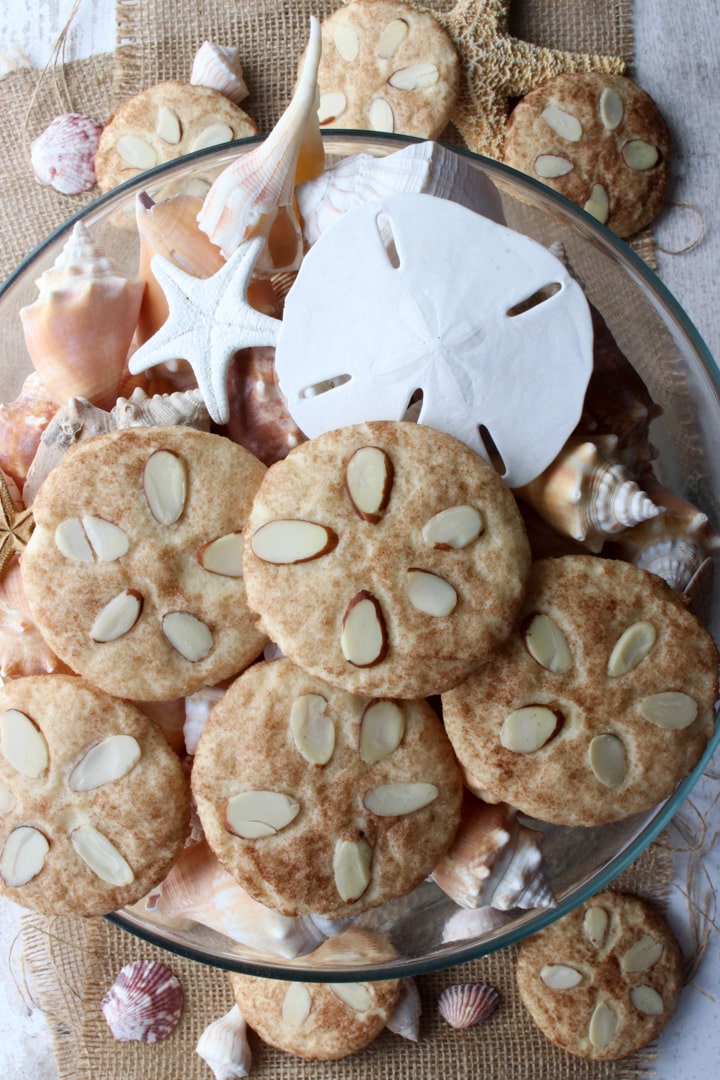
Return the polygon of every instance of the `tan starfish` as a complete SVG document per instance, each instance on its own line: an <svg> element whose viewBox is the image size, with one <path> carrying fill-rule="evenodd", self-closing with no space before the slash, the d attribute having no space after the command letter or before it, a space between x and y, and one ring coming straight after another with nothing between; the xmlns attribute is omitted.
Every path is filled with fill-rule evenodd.
<svg viewBox="0 0 720 1080"><path fill-rule="evenodd" d="M34 528L34 521L31 509L17 510L4 475L0 470L0 577L14 553L23 551Z"/></svg>
<svg viewBox="0 0 720 1080"><path fill-rule="evenodd" d="M509 99L523 96L536 86L560 73L596 71L622 74L626 66L621 59L597 54L581 54L546 48L517 39L508 33L508 15L511 0L458 0L453 9L445 13L419 6L414 6L433 15L453 39L461 58L461 87L452 120L470 150L501 159Z"/></svg>

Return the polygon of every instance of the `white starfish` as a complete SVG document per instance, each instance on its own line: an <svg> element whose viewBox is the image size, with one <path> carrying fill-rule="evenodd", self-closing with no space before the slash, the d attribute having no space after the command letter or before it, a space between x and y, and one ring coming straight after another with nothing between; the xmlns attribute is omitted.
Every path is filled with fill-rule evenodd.
<svg viewBox="0 0 720 1080"><path fill-rule="evenodd" d="M265 242L259 237L243 243L222 268L209 278L200 279L184 271L162 255L155 255L150 263L152 272L165 293L169 308L167 320L155 334L132 355L129 364L130 374L138 374L158 364L184 358L191 366L211 418L220 425L229 420L229 406L226 381L231 360L238 350L255 345L275 346L281 322L252 308L247 299L247 290L255 263Z"/></svg>

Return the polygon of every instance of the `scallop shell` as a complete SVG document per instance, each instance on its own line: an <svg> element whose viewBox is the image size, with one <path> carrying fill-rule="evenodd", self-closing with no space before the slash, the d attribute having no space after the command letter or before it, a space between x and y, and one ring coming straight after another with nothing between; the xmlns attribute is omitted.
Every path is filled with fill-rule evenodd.
<svg viewBox="0 0 720 1080"><path fill-rule="evenodd" d="M436 142L422 141L380 158L367 154L351 155L316 177L302 183L295 191L306 243L311 246L344 213L362 204L396 193L423 193L454 201L501 224L505 222L501 201L494 184L457 154Z"/></svg>
<svg viewBox="0 0 720 1080"><path fill-rule="evenodd" d="M316 114L317 76L321 46L320 24L316 18L312 16L310 38L301 72L291 102L273 129L257 148L241 156L220 174L207 193L198 218L201 227L228 258L246 239L262 235L266 242L255 267L256 272L267 276L298 268L303 252L303 239L294 204L294 186L323 171L324 153Z"/></svg>
<svg viewBox="0 0 720 1080"><path fill-rule="evenodd" d="M29 468L37 450L43 432L60 407L60 403L45 389L37 372L33 372L25 379L19 395L14 401L0 404L0 468L22 489Z"/></svg>
<svg viewBox="0 0 720 1080"><path fill-rule="evenodd" d="M658 516L662 511L631 477L627 469L615 458L618 442L614 435L596 436L592 441L573 435L551 464L537 477L528 484L515 490L515 494L539 513L541 517L560 533L580 542L592 553L600 552L605 541L631 527Z"/></svg>
<svg viewBox="0 0 720 1080"><path fill-rule="evenodd" d="M487 1020L497 1009L499 1002L499 993L494 987L483 984L459 984L445 988L441 993L438 1000L438 1010L442 1018L454 1029L466 1029Z"/></svg>
<svg viewBox="0 0 720 1080"><path fill-rule="evenodd" d="M194 57L189 83L211 88L221 93L237 105L248 96L249 92L245 82L237 48L230 46L223 46L206 40L200 47Z"/></svg>
<svg viewBox="0 0 720 1080"><path fill-rule="evenodd" d="M24 594L20 569L19 555L12 556L0 581L0 683L8 679L19 678L27 676L70 671L47 645L36 625Z"/></svg>
<svg viewBox="0 0 720 1080"><path fill-rule="evenodd" d="M228 1012L207 1026L201 1035L196 1047L196 1052L207 1064L217 1080L239 1080L249 1075L252 1062L252 1054L247 1035L247 1025L236 1003Z"/></svg>
<svg viewBox="0 0 720 1080"><path fill-rule="evenodd" d="M34 303L19 310L29 355L47 390L62 403L72 396L84 397L97 405L111 404L124 375L128 350L136 327L145 282L128 278L99 249L82 223L77 221L53 268L46 270L37 283L39 295Z"/></svg>
<svg viewBox="0 0 720 1080"><path fill-rule="evenodd" d="M137 960L122 968L113 985L101 1002L102 1011L115 1039L119 1041L139 1041L151 1043L163 1040L173 1031L180 1019L183 1005L183 995L179 981L165 965L151 960Z"/></svg>
<svg viewBox="0 0 720 1080"><path fill-rule="evenodd" d="M102 126L93 119L82 114L67 113L54 118L47 128L31 143L30 152L33 171L40 182L52 187L61 194L74 195L90 190L97 181L94 166L96 152L102 132Z"/></svg>

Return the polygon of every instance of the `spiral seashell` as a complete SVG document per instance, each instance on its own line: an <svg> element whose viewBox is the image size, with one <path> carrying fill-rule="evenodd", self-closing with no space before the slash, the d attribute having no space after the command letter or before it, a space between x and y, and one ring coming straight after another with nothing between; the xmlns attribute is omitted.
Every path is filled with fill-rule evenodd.
<svg viewBox="0 0 720 1080"><path fill-rule="evenodd" d="M144 286L144 281L132 280L120 272L109 258L103 255L81 222L77 222L55 265L46 271L37 282L39 295L34 303L19 310L29 357L48 391L62 403L74 396L83 397L97 405L111 405L124 374L128 351L137 322Z"/></svg>
<svg viewBox="0 0 720 1080"><path fill-rule="evenodd" d="M102 434L115 429L109 413L93 405L84 398L70 398L66 404L59 409L42 434L37 451L28 471L23 490L23 499L26 506L31 506L41 485L49 473L61 460L67 450L73 445L97 434Z"/></svg>
<svg viewBox="0 0 720 1080"><path fill-rule="evenodd" d="M93 119L82 114L67 113L56 117L44 131L31 144L30 151L33 170L38 180L62 194L73 195L90 190L96 182L95 157L103 127Z"/></svg>
<svg viewBox="0 0 720 1080"><path fill-rule="evenodd" d="M244 241L256 236L264 236L266 243L255 266L256 273L268 276L297 268L303 255L303 239L294 203L295 186L323 171L324 153L316 112L317 76L321 46L320 24L316 18L312 17L309 43L294 94L287 108L273 129L257 148L241 156L221 173L208 191L198 218L201 228L222 251L227 259Z"/></svg>
<svg viewBox="0 0 720 1080"><path fill-rule="evenodd" d="M45 642L34 621L24 594L20 569L19 557L16 553L11 558L0 580L0 681L34 675L70 672L65 664L56 656Z"/></svg>
<svg viewBox="0 0 720 1080"><path fill-rule="evenodd" d="M122 968L113 985L101 1002L102 1011L115 1039L119 1041L138 1041L153 1043L163 1040L173 1031L180 1019L183 1005L183 996L180 984L169 968L159 962L148 960L137 960Z"/></svg>
<svg viewBox="0 0 720 1080"><path fill-rule="evenodd" d="M252 1062L252 1054L247 1035L247 1025L236 1003L228 1012L207 1026L201 1035L196 1047L196 1052L207 1064L217 1080L239 1080L249 1075Z"/></svg>
<svg viewBox="0 0 720 1080"><path fill-rule="evenodd" d="M274 364L274 348L260 346L237 351L228 372L227 385L229 404L229 420L224 432L230 439L245 447L268 466L286 457L290 450L305 440L305 436L296 425L287 408L285 399L279 387Z"/></svg>
<svg viewBox="0 0 720 1080"><path fill-rule="evenodd" d="M419 1042L420 1020L422 1009L422 1003L416 983L411 977L405 977L401 980L400 995L397 1005L386 1025L390 1031L412 1042Z"/></svg>
<svg viewBox="0 0 720 1080"><path fill-rule="evenodd" d="M459 984L445 988L439 996L438 1009L441 1017L452 1027L459 1030L472 1027L490 1018L497 1009L499 1002L499 993L495 988L484 984Z"/></svg>
<svg viewBox="0 0 720 1080"><path fill-rule="evenodd" d="M237 48L230 46L223 46L205 40L194 57L189 83L211 88L221 93L237 105L248 96L249 92L245 82Z"/></svg>
<svg viewBox="0 0 720 1080"><path fill-rule="evenodd" d="M528 484L515 490L515 494L529 505L558 532L584 544L593 554L600 552L605 541L631 527L658 516L662 511L631 477L627 469L615 458L618 442L615 435L603 435L590 441L578 436L572 436L551 464L537 477Z"/></svg>
<svg viewBox="0 0 720 1080"><path fill-rule="evenodd" d="M25 379L19 395L14 401L0 404L0 466L5 474L11 477L21 490L40 441L42 434L60 407L60 403L44 387L37 372L33 372Z"/></svg>

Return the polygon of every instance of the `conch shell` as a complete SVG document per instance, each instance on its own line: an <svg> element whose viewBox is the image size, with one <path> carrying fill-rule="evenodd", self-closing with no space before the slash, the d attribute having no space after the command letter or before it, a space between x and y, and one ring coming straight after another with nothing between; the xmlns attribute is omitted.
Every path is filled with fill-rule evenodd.
<svg viewBox="0 0 720 1080"><path fill-rule="evenodd" d="M554 907L556 902L550 883L544 870L542 856L542 834L519 824L515 810L504 803L490 804L477 799L467 790L464 795L460 826L452 846L434 869L432 877L442 890L461 907L472 909L488 906L503 911L519 908Z"/></svg>
<svg viewBox="0 0 720 1080"><path fill-rule="evenodd" d="M274 348L258 346L238 351L233 359L228 375L229 420L223 432L233 441L245 447L268 466L286 457L290 450L305 440L305 436L296 425L289 412L278 382L274 364Z"/></svg>
<svg viewBox="0 0 720 1080"><path fill-rule="evenodd" d="M11 558L4 574L0 579L0 683L10 679L34 675L69 672L69 670L46 644L34 621L23 590L19 557L16 553Z"/></svg>
<svg viewBox="0 0 720 1080"><path fill-rule="evenodd" d="M59 401L49 394L41 382L37 372L33 372L25 380L18 397L10 403L0 403L0 466L5 474L11 477L21 490L34 457L43 432L60 407Z"/></svg>
<svg viewBox="0 0 720 1080"><path fill-rule="evenodd" d="M316 113L317 75L321 49L320 23L312 16L309 44L294 94L287 108L273 129L257 148L241 156L220 174L208 191L198 218L201 228L222 251L227 259L245 241L256 236L264 236L266 243L255 266L256 273L269 276L298 268L303 254L303 239L294 199L294 186L322 172L324 161L324 152Z"/></svg>
<svg viewBox="0 0 720 1080"><path fill-rule="evenodd" d="M590 552L599 553L606 541L627 529L659 515L662 511L631 477L627 469L616 458L618 442L616 435L605 435L589 440L579 436L571 436L557 456L541 474L529 483L515 490L515 494L529 505L558 532L584 544Z"/></svg>
<svg viewBox="0 0 720 1080"><path fill-rule="evenodd" d="M46 271L37 282L39 293L36 302L19 310L28 353L47 390L62 403L72 396L83 397L98 405L110 405L123 378L128 350L136 327L145 282L128 278L99 249L82 223L77 221L54 266Z"/></svg>

